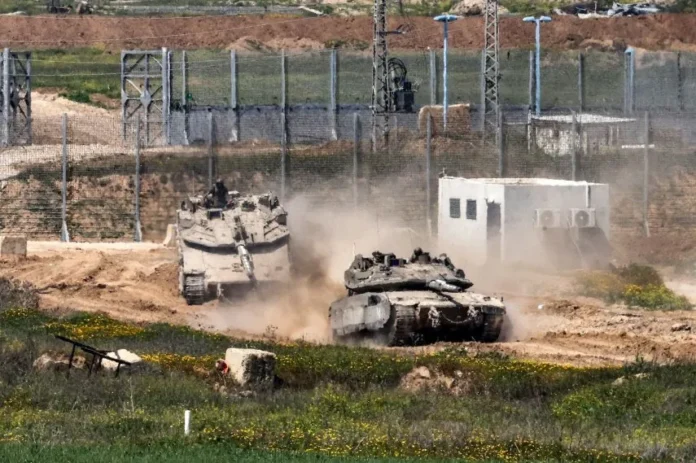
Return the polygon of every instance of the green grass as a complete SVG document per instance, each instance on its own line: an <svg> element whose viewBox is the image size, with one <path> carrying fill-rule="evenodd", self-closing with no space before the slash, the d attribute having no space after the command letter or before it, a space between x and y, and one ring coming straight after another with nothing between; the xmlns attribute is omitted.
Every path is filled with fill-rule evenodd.
<svg viewBox="0 0 696 463"><path fill-rule="evenodd" d="M114 463L126 461L133 463L188 463L192 462L227 463L232 461L243 463L339 463L347 462L356 463L395 463L405 460L392 458L359 458L333 457L306 453L262 451L245 450L230 444L220 444L214 445L179 442L173 442L150 446L130 446L126 445L97 447L68 445L62 446L20 445L13 444L0 446L0 461L10 461L14 463L30 463L41 461L80 463ZM440 459L419 459L418 462L435 463L449 461Z"/></svg>
<svg viewBox="0 0 696 463"><path fill-rule="evenodd" d="M218 461L227 455L234 461L344 461L338 457L363 457L365 462L404 457L463 458L467 461L551 461L580 462L653 461L662 454L667 461L696 459L696 413L692 405L696 397L696 365L679 363L662 366L638 361L620 368L581 368L520 361L499 355L473 355L455 346L437 353L415 355L404 351L314 345L302 342L279 344L272 340L251 342L165 324L133 325L98 315L77 313L57 318L29 309L0 307L0 443L0 461L117 461ZM45 351L67 351L67 346L51 337L58 332L104 349L127 348L143 356L148 366L117 378L107 374L88 376L76 370L68 379L63 373L36 372L30 364ZM230 346L262 348L278 355L277 373L283 384L273 391L245 397L235 395L236 386L211 368ZM416 366L427 366L433 374L455 379L456 398L444 387L413 394L397 387L403 376ZM183 440L183 410L192 410L192 434ZM20 301L31 288L4 291L3 295ZM215 384L228 386L231 396L215 392ZM621 386L611 385L620 376L628 379Z"/></svg>

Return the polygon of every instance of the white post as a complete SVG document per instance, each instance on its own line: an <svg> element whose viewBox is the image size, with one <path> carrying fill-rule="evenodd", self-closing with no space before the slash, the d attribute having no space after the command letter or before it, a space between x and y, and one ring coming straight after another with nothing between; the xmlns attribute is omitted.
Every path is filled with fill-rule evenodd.
<svg viewBox="0 0 696 463"><path fill-rule="evenodd" d="M190 433L190 421L191 413L190 409L185 411L184 422L185 420L184 427L184 431L185 435L189 435Z"/></svg>

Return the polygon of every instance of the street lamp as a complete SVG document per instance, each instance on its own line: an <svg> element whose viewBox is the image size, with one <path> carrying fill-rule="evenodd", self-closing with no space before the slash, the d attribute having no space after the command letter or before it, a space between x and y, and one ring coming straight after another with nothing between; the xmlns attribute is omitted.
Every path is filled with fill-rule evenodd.
<svg viewBox="0 0 696 463"><path fill-rule="evenodd" d="M447 59L448 37L448 23L459 19L458 16L445 13L434 18L435 21L442 22L444 27L443 52L443 130L446 131L447 125Z"/></svg>
<svg viewBox="0 0 696 463"><path fill-rule="evenodd" d="M534 22L536 26L535 35L536 48L535 65L535 76L536 92L535 113L538 117L540 114L541 87L540 80L540 22L550 22L551 18L547 16L543 16L536 18L530 16L523 19L524 22Z"/></svg>

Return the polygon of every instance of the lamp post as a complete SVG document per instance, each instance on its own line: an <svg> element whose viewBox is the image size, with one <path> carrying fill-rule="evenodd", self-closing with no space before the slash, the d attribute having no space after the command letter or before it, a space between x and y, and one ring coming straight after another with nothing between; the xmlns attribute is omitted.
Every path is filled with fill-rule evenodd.
<svg viewBox="0 0 696 463"><path fill-rule="evenodd" d="M446 131L447 127L447 108L448 104L447 95L448 94L447 87L447 66L448 32L448 23L457 20L458 16L445 13L434 18L435 21L442 22L444 27L443 50L443 130Z"/></svg>
<svg viewBox="0 0 696 463"><path fill-rule="evenodd" d="M547 16L542 16L538 18L530 16L523 19L524 22L534 22L536 26L535 33L535 43L536 47L535 62L535 82L536 86L535 107L535 115L540 116L541 85L540 82L540 22L550 22L551 18Z"/></svg>

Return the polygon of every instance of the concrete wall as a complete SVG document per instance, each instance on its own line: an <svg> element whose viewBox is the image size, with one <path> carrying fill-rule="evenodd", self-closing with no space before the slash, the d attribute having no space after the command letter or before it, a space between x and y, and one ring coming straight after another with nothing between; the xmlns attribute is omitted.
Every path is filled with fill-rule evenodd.
<svg viewBox="0 0 696 463"><path fill-rule="evenodd" d="M330 113L327 106L307 105L288 106L287 117L288 143L321 143L331 140L331 132ZM262 106L244 107L239 110L239 141L263 140L280 143L282 135L281 116L280 106ZM358 114L360 121L359 139L366 141L371 138L371 110L365 105L345 105L338 108L336 120L337 135L339 140L354 140L354 115ZM212 108L215 141L219 144L231 143L236 114L227 108ZM208 139L209 128L208 115L209 111L204 107L188 113L188 144L200 143L205 144ZM186 145L186 122L184 112L172 112L171 145ZM394 114L391 120L392 130L405 129L418 131L418 112Z"/></svg>
<svg viewBox="0 0 696 463"><path fill-rule="evenodd" d="M466 261L476 265L481 265L485 263L487 256L487 202L501 203L501 215L504 216L504 185L470 182L460 178L442 178L439 182L438 202L439 206L438 219L438 239L441 249L446 249L448 253L457 256L462 256ZM454 218L450 217L450 198L460 199L460 218ZM476 200L476 220L471 220L466 217L467 200ZM501 221L505 219L501 216Z"/></svg>

